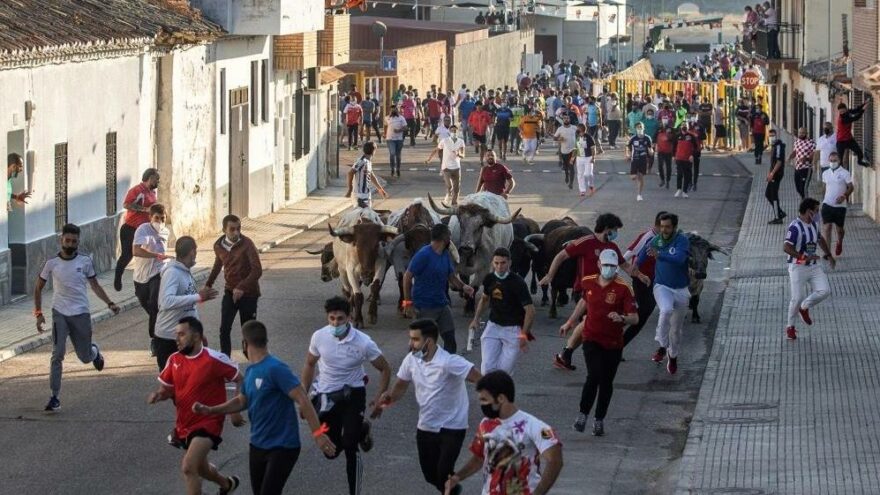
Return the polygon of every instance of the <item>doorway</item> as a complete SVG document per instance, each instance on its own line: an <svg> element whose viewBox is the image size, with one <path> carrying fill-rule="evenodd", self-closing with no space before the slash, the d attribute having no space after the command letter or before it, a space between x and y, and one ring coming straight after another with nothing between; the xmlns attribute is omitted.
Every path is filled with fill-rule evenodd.
<svg viewBox="0 0 880 495"><path fill-rule="evenodd" d="M18 204L13 200L8 204L7 241L10 250L11 272L10 286L13 297L17 295L24 295L27 291L27 262L25 216L25 206ZM13 193L18 193L29 189L32 164L29 156L25 151L25 136L24 129L7 133L7 153L19 155L24 163L24 171L16 177L8 178L7 188L11 188Z"/></svg>
<svg viewBox="0 0 880 495"><path fill-rule="evenodd" d="M230 213L243 218L248 217L249 211L249 129L250 125L249 116L249 96L247 86L230 90L229 107L229 185L230 197L229 201Z"/></svg>

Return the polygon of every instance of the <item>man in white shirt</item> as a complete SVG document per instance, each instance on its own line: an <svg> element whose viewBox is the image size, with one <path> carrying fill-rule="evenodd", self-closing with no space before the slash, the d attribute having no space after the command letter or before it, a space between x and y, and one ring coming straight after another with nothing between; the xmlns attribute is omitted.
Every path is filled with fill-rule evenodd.
<svg viewBox="0 0 880 495"><path fill-rule="evenodd" d="M570 189L573 187L574 171L574 152L576 145L576 128L570 122L567 112L562 118L563 125L557 129L554 135L554 141L558 142L560 147L559 151L560 157L560 167L565 171L565 183L568 184Z"/></svg>
<svg viewBox="0 0 880 495"><path fill-rule="evenodd" d="M402 398L411 382L413 383L419 408L419 416L416 437L420 465L425 480L443 493L448 479L452 474L465 437L468 424L469 404L465 382L476 383L482 376L473 364L458 355L449 353L437 344L439 333L438 325L431 319L419 319L409 325L410 352L405 357L398 372L395 384L391 391L382 395L373 410L371 417L378 418L383 410Z"/></svg>
<svg viewBox="0 0 880 495"><path fill-rule="evenodd" d="M439 152L441 160L441 169L440 174L444 180L446 191L444 202L448 204L451 200L451 205L457 205L457 200L459 195L461 178L460 170L461 166L461 160L464 156L466 146L463 138L459 138L457 126L453 125L448 128L449 136L439 140L437 148L433 150L429 156L425 161L426 165Z"/></svg>
<svg viewBox="0 0 880 495"><path fill-rule="evenodd" d="M777 59L781 58L779 43L779 26L777 13L769 1L764 1L764 16L763 23L768 31L768 55L770 59Z"/></svg>
<svg viewBox="0 0 880 495"><path fill-rule="evenodd" d="M824 122L822 135L816 139L816 149L814 153L814 165L817 160L820 167L820 175L830 167L830 154L837 151L836 145L837 141L833 126L831 122Z"/></svg>
<svg viewBox="0 0 880 495"><path fill-rule="evenodd" d="M349 495L360 495L362 482L362 469L359 448L366 452L373 448L369 422L365 420L367 376L363 364L369 361L381 374L377 397L382 397L388 389L391 374L391 370L380 349L368 335L353 327L350 322L351 305L348 300L338 296L326 301L324 307L327 314L328 325L318 330L312 335L302 374L302 386L313 395L312 401L321 422L327 425L331 442L337 447L333 455L324 455L329 459L335 459L341 452L345 452ZM318 377L315 383L315 369L317 365Z"/></svg>
<svg viewBox="0 0 880 495"><path fill-rule="evenodd" d="M821 209L823 237L830 247L832 239L832 224L836 226L837 240L835 247L835 256L842 256L842 243L845 232L844 228L847 209L847 202L854 189L853 180L850 172L840 166L838 155L836 151L829 154L829 168L822 173L822 181L825 185L825 192Z"/></svg>
<svg viewBox="0 0 880 495"><path fill-rule="evenodd" d="M447 493L454 494L461 481L482 470L484 479L481 495L524 493L535 495L545 495L550 492L563 466L562 444L553 428L534 416L518 409L515 404L515 386L512 378L501 369L485 374L477 383L476 388L478 392L481 409L485 417L481 422L469 449L472 455L468 462L447 480Z"/></svg>
<svg viewBox="0 0 880 495"><path fill-rule="evenodd" d="M375 149L375 144L368 140L363 147L363 154L359 160L352 165L347 177L348 189L345 197L351 197L353 189L355 193L357 201L357 207L362 208L369 208L372 206L371 201L372 189L374 188L379 191L386 200L389 196L372 171L372 166L371 159Z"/></svg>
<svg viewBox="0 0 880 495"><path fill-rule="evenodd" d="M99 371L103 370L105 361L97 345L92 340L92 324L87 289L87 284L115 315L121 310L115 303L111 301L97 281L97 276L91 256L77 253L81 228L73 224L67 224L62 227L61 239L61 250L56 257L51 258L46 261L35 284L34 301L34 313L38 332L43 332L46 320L41 310L43 289L51 276L53 287L52 316L53 348L50 364L50 386L52 395L44 410L52 413L60 409L59 395L62 375L62 365L66 351L66 342L69 337L74 346L77 357L83 363L92 363L95 369Z"/></svg>
<svg viewBox="0 0 880 495"><path fill-rule="evenodd" d="M139 226L135 231L133 243L133 279L135 290L135 295L148 316L148 332L150 339L151 355L155 355L154 342L156 321L158 312L160 281L160 272L165 260L168 240L170 233L165 224L166 215L165 206L155 203L149 207L150 221Z"/></svg>

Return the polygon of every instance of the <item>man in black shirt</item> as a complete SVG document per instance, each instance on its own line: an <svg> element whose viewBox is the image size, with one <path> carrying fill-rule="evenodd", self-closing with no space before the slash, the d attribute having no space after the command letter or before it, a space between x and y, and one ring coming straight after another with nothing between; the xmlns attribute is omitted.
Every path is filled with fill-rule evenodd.
<svg viewBox="0 0 880 495"><path fill-rule="evenodd" d="M531 329L535 314L534 306L526 282L518 274L510 272L510 251L503 247L495 250L493 257L493 273L489 273L483 280L483 293L478 303L470 328L475 330L479 324L481 313L488 304L490 311L489 318L481 338L482 359L481 370L483 374L499 369L511 374L520 350L525 350L528 340L535 340L531 333Z"/></svg>
<svg viewBox="0 0 880 495"><path fill-rule="evenodd" d="M650 137L645 135L644 124L640 122L635 125L636 134L632 136L627 145L626 157L631 158L631 170L630 168L631 179L636 182L637 194L637 201L643 201L641 193L644 186L644 176L648 173L649 155L653 155L653 143Z"/></svg>
<svg viewBox="0 0 880 495"><path fill-rule="evenodd" d="M784 172L785 150L785 145L782 140L777 138L777 134L775 129L769 130L769 137L771 144L771 169L766 178L767 184L765 192L765 196L773 209L776 217L768 222L770 224L782 224L786 214L781 208L779 198L779 188L783 178Z"/></svg>

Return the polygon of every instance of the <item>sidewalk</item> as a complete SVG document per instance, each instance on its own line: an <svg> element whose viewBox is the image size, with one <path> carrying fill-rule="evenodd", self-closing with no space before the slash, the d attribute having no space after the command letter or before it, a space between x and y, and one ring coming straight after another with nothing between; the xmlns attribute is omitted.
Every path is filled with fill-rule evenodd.
<svg viewBox="0 0 880 495"><path fill-rule="evenodd" d="M351 206L351 200L344 197L345 191L341 180L332 180L330 186L325 189L316 191L310 196L289 207L258 218L247 218L242 221L242 232L255 242L260 252L264 252L341 212ZM0 308L0 358L0 362L33 349L51 341L52 331L37 334L33 315L33 298L28 297ZM123 291L117 292L112 288L113 270L99 274L98 279L110 298L124 311L140 307L134 293L131 269L127 269L123 279ZM197 282L201 282L207 278L214 260L212 246L219 234L219 230L217 236L198 240L197 264L192 271ZM112 314L90 289L89 296L93 323L109 318ZM43 310L51 307L52 291L43 292ZM51 328L50 316L44 328Z"/></svg>
<svg viewBox="0 0 880 495"><path fill-rule="evenodd" d="M682 461L677 493L831 494L836 493L880 494L880 424L877 420L880 395L880 367L877 362L880 349L880 257L875 255L880 242L880 228L854 204L849 209L844 253L833 272L825 263L833 295L811 312L815 323L809 327L798 320L798 340L788 342L783 334L790 290L782 244L788 221L796 218L799 199L794 189L792 174L787 171L781 190L783 207L788 213L785 225L766 225L772 212L764 196L766 164L757 167L743 154L741 162L756 173L738 242L732 256L730 279ZM815 181L811 195L822 200Z"/></svg>

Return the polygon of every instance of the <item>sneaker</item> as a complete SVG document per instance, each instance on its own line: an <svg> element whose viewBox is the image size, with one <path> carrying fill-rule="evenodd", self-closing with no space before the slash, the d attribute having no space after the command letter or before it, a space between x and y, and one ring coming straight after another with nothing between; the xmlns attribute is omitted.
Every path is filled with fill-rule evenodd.
<svg viewBox="0 0 880 495"><path fill-rule="evenodd" d="M794 340L797 338L797 334L796 330L794 326L788 326L785 331L787 340Z"/></svg>
<svg viewBox="0 0 880 495"><path fill-rule="evenodd" d="M598 419L594 421L594 423L592 433L593 436L603 436L604 434L604 424L603 420L598 420Z"/></svg>
<svg viewBox="0 0 880 495"><path fill-rule="evenodd" d="M366 453L370 451L373 447L373 439L371 433L371 423L365 419L362 424L361 434L361 438L359 441L359 445L362 451Z"/></svg>
<svg viewBox="0 0 880 495"><path fill-rule="evenodd" d="M670 183L668 180L665 185L666 187L666 189L670 189Z"/></svg>
<svg viewBox="0 0 880 495"><path fill-rule="evenodd" d="M577 368L571 364L566 362L563 358L562 355L557 353L554 358L554 366L559 369L567 370L568 371L573 371Z"/></svg>
<svg viewBox="0 0 880 495"><path fill-rule="evenodd" d="M843 241L838 241L836 242L835 251L835 256L841 256L843 251L842 242Z"/></svg>
<svg viewBox="0 0 880 495"><path fill-rule="evenodd" d="M53 395L49 400L47 404L44 409L47 412L55 412L59 410L61 406L60 401L57 397Z"/></svg>
<svg viewBox="0 0 880 495"><path fill-rule="evenodd" d="M676 374L677 370L677 358L669 357L668 361L667 362L667 370L670 375L672 375Z"/></svg>
<svg viewBox="0 0 880 495"><path fill-rule="evenodd" d="M697 190L697 185L695 182L692 186L692 191L696 192Z"/></svg>
<svg viewBox="0 0 880 495"><path fill-rule="evenodd" d="M685 192L683 192L681 196L683 198L689 198L689 195Z"/></svg>
<svg viewBox="0 0 880 495"><path fill-rule="evenodd" d="M227 491L221 488L218 492L218 495L227 495L232 493L236 491L240 484L240 479L236 476L227 477L227 479L230 483L230 487Z"/></svg>
<svg viewBox="0 0 880 495"><path fill-rule="evenodd" d="M666 355L666 349L663 347L659 347L655 352L653 356L652 357L652 361L653 361L657 363L663 362L662 361Z"/></svg>
<svg viewBox="0 0 880 495"><path fill-rule="evenodd" d="M637 200L639 202L643 201L643 197L641 195L637 195L636 201Z"/></svg>
<svg viewBox="0 0 880 495"><path fill-rule="evenodd" d="M586 192L581 192L580 191L579 196L583 198L584 197L586 196Z"/></svg>
<svg viewBox="0 0 880 495"><path fill-rule="evenodd" d="M809 311L807 308L803 308L799 307L798 309L802 320L808 325L812 325L812 320L810 316Z"/></svg>
<svg viewBox="0 0 880 495"><path fill-rule="evenodd" d="M675 191L674 197L677 197L675 198L681 197L682 193L682 191L683 190L679 189Z"/></svg>
<svg viewBox="0 0 880 495"><path fill-rule="evenodd" d="M663 180L661 180L659 184L659 187L662 188L666 185L665 181Z"/></svg>
<svg viewBox="0 0 880 495"><path fill-rule="evenodd" d="M781 219L784 219L787 215L788 214L784 211L780 210L778 213L778 217Z"/></svg>
<svg viewBox="0 0 880 495"><path fill-rule="evenodd" d="M93 343L92 346L96 352L96 356L92 362L94 368L98 371L102 371L105 365L105 361L103 356L100 351L97 345Z"/></svg>
<svg viewBox="0 0 880 495"><path fill-rule="evenodd" d="M580 432L584 432L586 427L587 420L587 416L581 412L577 418L573 426L576 431Z"/></svg>

